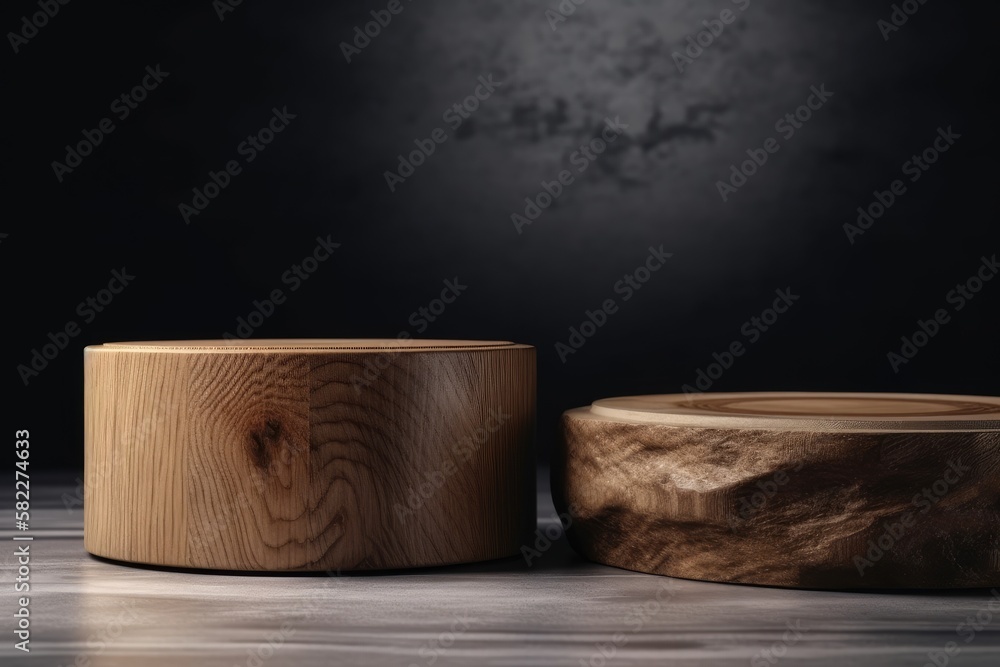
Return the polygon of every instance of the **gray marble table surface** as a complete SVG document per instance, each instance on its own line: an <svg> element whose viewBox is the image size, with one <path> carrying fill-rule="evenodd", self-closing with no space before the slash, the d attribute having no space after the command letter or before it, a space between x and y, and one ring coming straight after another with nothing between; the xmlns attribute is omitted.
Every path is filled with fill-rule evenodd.
<svg viewBox="0 0 1000 667"><path fill-rule="evenodd" d="M695 582L641 574L585 562L559 536L528 559L514 558L474 565L351 576L241 575L182 572L130 566L92 558L83 549L81 508L67 508L63 493L73 497L73 478L54 479L32 489L30 611L31 653L15 649L17 565L13 526L0 531L7 544L2 561L4 634L0 665L156 666L161 665L263 666L294 665L590 665L597 667L620 665L928 665L968 667L1000 664L1000 601L990 611L991 591L833 592L792 590ZM539 484L539 529L559 533L544 473Z"/></svg>

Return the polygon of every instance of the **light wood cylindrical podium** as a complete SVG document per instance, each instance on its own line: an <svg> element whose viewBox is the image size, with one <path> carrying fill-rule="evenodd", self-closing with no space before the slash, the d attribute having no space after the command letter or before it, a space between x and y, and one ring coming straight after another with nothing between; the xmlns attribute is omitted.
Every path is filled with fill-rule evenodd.
<svg viewBox="0 0 1000 667"><path fill-rule="evenodd" d="M369 570L462 563L515 555L530 538L535 526L535 349L507 342L394 340L260 340L117 343L88 347L85 352L85 547L94 555L146 564L230 570Z"/></svg>

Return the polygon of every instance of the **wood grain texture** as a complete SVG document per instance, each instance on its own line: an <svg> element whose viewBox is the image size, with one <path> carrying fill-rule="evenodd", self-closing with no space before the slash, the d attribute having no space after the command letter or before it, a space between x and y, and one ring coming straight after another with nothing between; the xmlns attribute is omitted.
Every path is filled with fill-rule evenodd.
<svg viewBox="0 0 1000 667"><path fill-rule="evenodd" d="M564 414L562 425L564 437L553 466L553 490L558 510L573 513L569 542L586 558L627 569L700 580L814 588L938 588L994 586L1000 583L1000 398L891 394L699 394L611 398Z"/></svg>
<svg viewBox="0 0 1000 667"><path fill-rule="evenodd" d="M497 558L517 553L534 529L534 482L535 356L531 346L476 341L203 341L102 345L85 349L86 549L97 555L140 563L231 570L362 570L450 564Z"/></svg>

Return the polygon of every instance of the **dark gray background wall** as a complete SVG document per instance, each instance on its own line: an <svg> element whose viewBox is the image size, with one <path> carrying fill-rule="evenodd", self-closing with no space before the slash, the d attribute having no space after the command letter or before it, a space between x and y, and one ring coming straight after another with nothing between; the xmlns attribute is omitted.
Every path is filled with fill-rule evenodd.
<svg viewBox="0 0 1000 667"><path fill-rule="evenodd" d="M8 37L3 62L8 126L3 135L6 213L0 231L0 267L5 283L6 425L31 429L36 467L82 466L82 346L110 340L220 337L278 287L288 298L252 332L257 337L394 337L403 330L422 337L508 339L538 346L542 458L551 443L560 411L609 395L680 391L711 371L711 390L870 390L999 394L996 329L1000 282L987 282L971 301L951 294L1000 249L994 209L997 139L993 114L995 6L928 0L897 30L886 30L893 3L753 0L699 2L587 0L562 17L558 2L425 0L409 2L347 63L342 45L389 3L243 3L219 14L222 2L64 5L34 33L21 20L40 11L37 4L20 0L4 4L0 27L31 38ZM392 191L384 174L438 128L445 141ZM232 160L242 169L188 224L179 208ZM907 190L851 244L845 228L898 178ZM724 202L717 185L771 137L779 148ZM564 363L556 346L609 298L616 310ZM511 218L565 169L568 185L530 225L515 225ZM961 136L914 183L903 165L934 143L941 127ZM912 358L894 369L889 359L940 308L949 318ZM81 331L35 376L18 369L72 321ZM269 124L275 107L295 116L250 163L240 143ZM115 126L70 173L52 166L106 118ZM286 272L314 250L317 235L342 245L299 286ZM672 255L629 299L621 281L660 247ZM814 86L834 93L791 135L777 121L807 102ZM429 305L453 278L468 288L432 322L410 315ZM77 307L99 293L122 267L135 278L99 312ZM593 161L574 153L601 133L605 117L628 125ZM733 20L687 63L679 55L725 9ZM751 321L772 305L780 288L800 298L764 332ZM462 119L444 113L490 78L501 83ZM112 102L144 80L155 85L133 109ZM736 341L746 349L725 371L708 366Z"/></svg>

